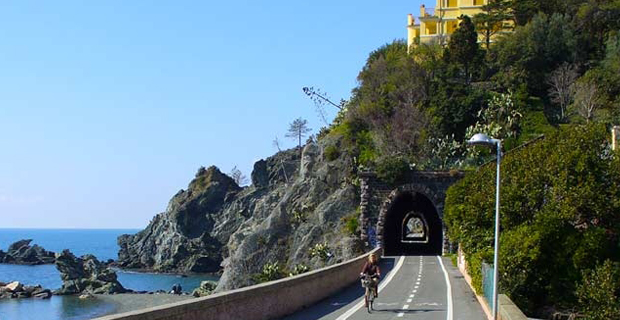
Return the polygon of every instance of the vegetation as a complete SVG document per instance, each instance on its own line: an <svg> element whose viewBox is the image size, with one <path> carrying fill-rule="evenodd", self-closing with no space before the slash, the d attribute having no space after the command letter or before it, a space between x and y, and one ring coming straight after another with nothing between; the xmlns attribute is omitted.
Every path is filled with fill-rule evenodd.
<svg viewBox="0 0 620 320"><path fill-rule="evenodd" d="M248 180L247 176L240 171L237 167L238 166L234 166L229 174L229 175L239 186L247 184L249 180Z"/></svg>
<svg viewBox="0 0 620 320"><path fill-rule="evenodd" d="M318 257L323 261L327 261L331 256L331 254L330 249L326 243L317 243L311 248L309 250L310 257Z"/></svg>
<svg viewBox="0 0 620 320"><path fill-rule="evenodd" d="M292 213L291 222L294 224L298 225L307 221L307 214L305 211L301 211L295 210Z"/></svg>
<svg viewBox="0 0 620 320"><path fill-rule="evenodd" d="M255 274L252 277L255 282L258 283L266 282L276 280L285 277L285 273L282 270L278 262L276 262L264 264L261 273Z"/></svg>
<svg viewBox="0 0 620 320"><path fill-rule="evenodd" d="M298 141L298 146L301 154L301 149L302 143L301 145L302 138L306 137L307 135L312 129L307 126L307 120L299 118L293 121L289 126L288 133L287 131L286 137L294 139ZM275 139L274 144L278 143ZM278 147L279 149L279 144Z"/></svg>
<svg viewBox="0 0 620 320"><path fill-rule="evenodd" d="M360 213L359 212L359 207L356 211L346 216L341 218L341 220L344 224L343 228L345 232L346 233L350 235L354 235L358 234L359 222L358 218Z"/></svg>
<svg viewBox="0 0 620 320"><path fill-rule="evenodd" d="M558 310L569 309L578 303L577 287L593 277L589 271L606 260L620 262L620 202L613 199L620 199L620 160L610 152L607 129L603 124L565 128L527 147L508 154L502 162L502 184L500 258L500 290L506 293L528 314L541 315L546 307L553 306ZM481 261L492 262L492 254L495 190L495 166L490 165L468 175L448 190L445 206L445 221L450 239L459 243L466 254L476 289L481 290ZM580 300L597 299L599 293L582 291ZM616 291L620 288L616 282Z"/></svg>
<svg viewBox="0 0 620 320"><path fill-rule="evenodd" d="M593 270L588 270L583 273L583 283L580 284L577 291L580 305L588 319L598 320L609 319L616 319L620 317L620 283L620 264L611 262L610 260L606 260L603 264L598 266Z"/></svg>
<svg viewBox="0 0 620 320"><path fill-rule="evenodd" d="M332 124L320 130L319 139L328 137L338 145L324 154L328 160L344 154L352 156L353 175L361 169L373 169L386 182L398 184L413 170L473 170L494 157L494 152L468 147L465 142L475 133L485 133L501 140L508 157L502 164L502 235L501 288L523 309L532 315L543 314L547 310L571 310L578 308L593 319L601 318L586 307L606 297L618 297L619 284L611 281L612 288L588 291L583 283L599 283L606 274L606 259L614 263L620 259L619 184L620 167L607 148L607 125L620 122L620 0L491 0L474 19L462 17L458 28L446 44L421 44L409 49L404 41L398 40L372 51L357 78L359 83L348 102L330 103L341 111ZM476 288L481 288L480 266L483 261L492 262L494 167L486 166L468 176L449 191L444 210L451 240L463 244ZM328 99L317 90L305 88L306 94L325 103ZM617 308L613 303L601 311L605 318ZM533 141L527 148L513 149Z"/></svg>
<svg viewBox="0 0 620 320"><path fill-rule="evenodd" d="M289 276L293 276L301 274L309 271L310 270L309 267L303 264L297 264L293 269L293 270L289 272Z"/></svg>
<svg viewBox="0 0 620 320"><path fill-rule="evenodd" d="M324 153L325 159L328 161L333 161L339 158L340 154L340 152L338 148L334 145L330 145L325 148Z"/></svg>

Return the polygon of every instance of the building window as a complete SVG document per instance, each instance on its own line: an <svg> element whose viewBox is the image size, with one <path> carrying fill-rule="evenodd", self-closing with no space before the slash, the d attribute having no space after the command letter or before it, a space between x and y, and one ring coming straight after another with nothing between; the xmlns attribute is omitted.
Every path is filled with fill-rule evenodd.
<svg viewBox="0 0 620 320"><path fill-rule="evenodd" d="M432 35L437 34L437 26L436 22L427 22L426 25L426 34L428 35Z"/></svg>
<svg viewBox="0 0 620 320"><path fill-rule="evenodd" d="M447 3L447 7L458 7L458 0L448 0L446 1Z"/></svg>
<svg viewBox="0 0 620 320"><path fill-rule="evenodd" d="M484 4L484 0L474 0L474 5L479 6L485 5Z"/></svg>

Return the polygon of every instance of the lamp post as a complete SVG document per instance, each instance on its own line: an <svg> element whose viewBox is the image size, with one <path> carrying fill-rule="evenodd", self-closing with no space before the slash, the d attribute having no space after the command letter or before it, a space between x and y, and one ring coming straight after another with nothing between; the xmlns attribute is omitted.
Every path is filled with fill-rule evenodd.
<svg viewBox="0 0 620 320"><path fill-rule="evenodd" d="M498 271L499 267L498 262L500 222L499 210L500 206L500 172L501 150L501 140L490 137L485 134L479 133L473 136L468 142L469 145L478 145L490 147L497 146L497 158L496 181L496 197L495 224L494 247L494 264L493 287L493 320L497 320L498 306Z"/></svg>

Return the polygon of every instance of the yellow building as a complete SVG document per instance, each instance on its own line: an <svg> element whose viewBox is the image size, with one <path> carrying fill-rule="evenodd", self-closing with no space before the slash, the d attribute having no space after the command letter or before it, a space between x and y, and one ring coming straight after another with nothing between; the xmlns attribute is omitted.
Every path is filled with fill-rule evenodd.
<svg viewBox="0 0 620 320"><path fill-rule="evenodd" d="M436 8L429 8L424 5L420 6L420 16L418 17L419 23L417 24L412 14L408 14L408 23L407 27L408 33L407 39L408 47L421 43L434 43L445 44L450 36L458 27L459 22L458 17L465 15L472 17L476 14L482 12L482 6L487 4L488 0L436 0ZM484 42L483 38L479 37L479 42Z"/></svg>

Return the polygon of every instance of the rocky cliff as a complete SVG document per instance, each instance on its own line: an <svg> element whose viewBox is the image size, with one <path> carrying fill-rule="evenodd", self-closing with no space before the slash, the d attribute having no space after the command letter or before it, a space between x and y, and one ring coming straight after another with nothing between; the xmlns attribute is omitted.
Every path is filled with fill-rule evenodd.
<svg viewBox="0 0 620 320"><path fill-rule="evenodd" d="M320 143L310 143L305 146L300 158L299 150L287 150L255 163L252 175L252 186L240 188L233 180L214 167L199 170L187 189L179 191L172 199L165 212L158 214L144 230L134 235L119 236L119 266L170 272L208 272L223 271L217 290L227 290L251 284L257 281L255 275L262 272L264 266L277 264L279 272L311 269L345 260L362 252L358 238L345 230L343 217L354 217L359 200L355 188L350 182L350 159L345 153L329 161L323 155L324 147L338 143L324 138Z"/></svg>

